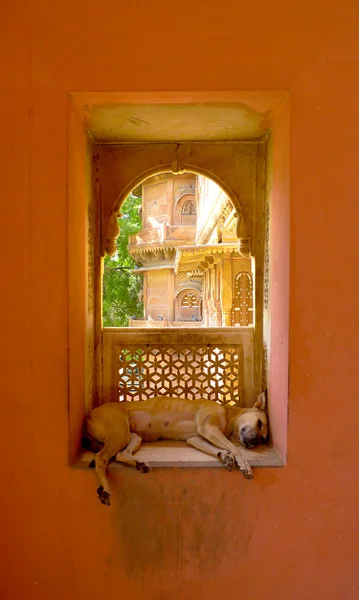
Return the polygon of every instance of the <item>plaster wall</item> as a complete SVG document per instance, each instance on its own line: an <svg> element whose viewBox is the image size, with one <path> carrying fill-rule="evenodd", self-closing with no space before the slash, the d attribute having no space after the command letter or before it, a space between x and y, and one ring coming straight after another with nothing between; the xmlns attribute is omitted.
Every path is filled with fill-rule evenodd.
<svg viewBox="0 0 359 600"><path fill-rule="evenodd" d="M357 166L359 71L358 4L352 0L324 2L210 2L194 4L185 0L168 28L168 4L161 0L137 5L112 2L26 2L15 0L1 13L1 173L3 210L0 225L2 246L1 343L1 432L3 453L0 512L3 553L0 565L0 596L5 600L72 600L123 597L153 600L191 600L200 597L215 600L236 594L279 600L357 599L359 585L357 511L359 501L357 424L358 284L357 236L359 216L357 197L359 178ZM117 499L108 511L97 502L93 475L68 466L68 334L69 314L67 296L68 91L75 90L120 90L187 90L195 90L276 89L291 90L289 157L280 150L275 188L277 212L285 215L274 226L279 233L289 217L286 200L289 185L291 196L290 310L289 314L291 382L287 468L256 470L253 482L222 470L182 472L158 470L145 477L130 469L118 471ZM274 258L273 269L288 268L288 256ZM290 163L290 184L281 170L288 159ZM280 303L280 275L277 291L271 301ZM78 140L80 156L84 147L80 131ZM186 34L186 44L173 43Z"/></svg>

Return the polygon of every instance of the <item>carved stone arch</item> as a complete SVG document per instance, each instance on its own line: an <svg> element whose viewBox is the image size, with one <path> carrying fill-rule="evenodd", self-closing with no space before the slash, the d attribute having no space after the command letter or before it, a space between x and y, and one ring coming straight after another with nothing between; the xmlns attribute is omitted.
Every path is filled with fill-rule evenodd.
<svg viewBox="0 0 359 600"><path fill-rule="evenodd" d="M188 194L183 194L179 199L176 204L179 210L183 210L182 209L184 205L185 204L190 201L194 203L195 207L196 205L196 198L194 193L190 193Z"/></svg>
<svg viewBox="0 0 359 600"><path fill-rule="evenodd" d="M191 282L187 281L180 284L179 284L174 294L174 298L177 298L178 295L186 290L192 290L197 292L201 294L202 290L202 284L199 282L189 281Z"/></svg>
<svg viewBox="0 0 359 600"><path fill-rule="evenodd" d="M113 147L103 147L98 158L101 183L102 209L102 255L112 252L118 235L115 224L123 202L130 192L151 176L170 172L177 174L189 172L205 176L219 185L232 202L238 216L238 225L237 232L242 240L247 239L247 247L252 233L254 215L251 214L254 199L247 197L244 204L240 202L240 193L241 179L237 174L238 166L235 162L237 156L241 165L241 143L232 144L218 144L209 146L198 144L126 144ZM218 160L214 160L214 153L218 153ZM207 151L210 147L212 154Z"/></svg>
<svg viewBox="0 0 359 600"><path fill-rule="evenodd" d="M177 171L172 169L170 165L159 165L141 173L134 179L130 181L117 197L113 206L112 212L119 212L122 205L127 196L137 187L149 178L153 176L168 173L172 173L178 175L187 172L203 176L215 182L218 186L222 188L225 193L231 200L236 211L241 215L243 214L242 208L237 194L235 194L231 188L211 171L198 168L194 166L189 169L185 169ZM179 201L186 195L191 195L187 193L182 195L178 200Z"/></svg>
<svg viewBox="0 0 359 600"><path fill-rule="evenodd" d="M182 200L184 196L195 196L195 190L189 185L185 185L187 186L183 186L178 189L177 193L175 193L174 200L175 204L178 204Z"/></svg>
<svg viewBox="0 0 359 600"><path fill-rule="evenodd" d="M127 184L125 188L121 192L116 201L114 208L107 218L107 227L105 224L104 249L105 253L111 256L116 252L116 240L120 233L120 228L118 224L118 219L121 215L120 211L123 203L131 192L149 178L154 176L171 172L171 167L169 165L161 167L156 167L147 171L142 173L139 177Z"/></svg>
<svg viewBox="0 0 359 600"><path fill-rule="evenodd" d="M183 218L183 207L188 201L192 201L195 207L195 213L197 213L197 206L196 197L193 189L188 189L188 193L184 193L179 197L175 195L174 197L173 214L173 223L177 225L196 225L197 216L190 218L187 217ZM176 201L176 197L179 199Z"/></svg>

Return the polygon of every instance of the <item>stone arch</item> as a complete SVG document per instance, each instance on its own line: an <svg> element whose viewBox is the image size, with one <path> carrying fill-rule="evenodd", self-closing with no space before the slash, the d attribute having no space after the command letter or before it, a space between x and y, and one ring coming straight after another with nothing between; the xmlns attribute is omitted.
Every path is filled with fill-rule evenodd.
<svg viewBox="0 0 359 600"><path fill-rule="evenodd" d="M193 190L189 190L189 191L183 194L176 200L176 198L174 199L173 212L173 220L174 224L183 225L196 225L197 215L197 206L195 194L194 195ZM183 219L183 206L190 200L194 205L195 209L194 214L194 218L190 219L187 218Z"/></svg>
<svg viewBox="0 0 359 600"><path fill-rule="evenodd" d="M195 291L201 294L202 290L202 286L201 283L193 281L186 281L179 284L178 287L175 292L174 296L175 300L179 294L186 290L190 290Z"/></svg>
<svg viewBox="0 0 359 600"><path fill-rule="evenodd" d="M211 170L194 165L189 168L177 170L173 169L172 165L167 164L165 165L158 165L139 173L135 178L128 182L126 186L121 190L114 203L112 212L119 213L122 205L127 196L137 187L150 177L171 172L177 175L186 172L202 175L215 182L222 189L232 202L234 207L239 214L243 214L239 196L230 186Z"/></svg>
<svg viewBox="0 0 359 600"><path fill-rule="evenodd" d="M182 225L196 225L197 217L197 208L195 198L194 196L190 197L184 196L182 202L180 206L181 222Z"/></svg>
<svg viewBox="0 0 359 600"><path fill-rule="evenodd" d="M146 180L153 176L170 172L174 174L180 174L187 172L203 176L215 182L224 192L230 199L236 212L237 220L237 229L236 233L239 240L243 240L243 244L244 254L249 251L250 228L241 205L239 195L231 186L213 171L195 164L183 169L177 169L171 164L166 163L154 166L141 171L140 165L138 165L138 174L134 177L128 180L123 186L114 203L111 210L104 211L104 249L107 254L113 254L117 248L115 243L120 231L117 219L120 214L121 207L126 198L132 191Z"/></svg>
<svg viewBox="0 0 359 600"><path fill-rule="evenodd" d="M185 187L181 188L174 198L174 203L177 204L181 204L181 202L185 196L195 196L194 191L191 186L183 186Z"/></svg>

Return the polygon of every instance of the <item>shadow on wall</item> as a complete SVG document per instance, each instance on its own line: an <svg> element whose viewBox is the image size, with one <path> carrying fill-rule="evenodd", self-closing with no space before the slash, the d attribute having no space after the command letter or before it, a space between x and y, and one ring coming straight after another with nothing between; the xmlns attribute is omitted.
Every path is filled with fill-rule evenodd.
<svg viewBox="0 0 359 600"><path fill-rule="evenodd" d="M211 494L206 503L189 501L201 493L195 483L197 475L196 470L189 470L185 473L178 473L177 484L169 491L168 486L169 478L160 471L153 471L146 477L126 470L125 487L118 485L112 485L115 497L120 493L114 501L115 521L126 571L130 579L142 582L148 577L153 581L154 573L162 574L166 580L177 577L180 561L181 567L204 575L226 569L229 555L238 557L246 555L256 522L246 518L250 508L251 494L244 494L239 505L237 495L228 491L228 484L219 483L217 479L231 478L236 487L242 488L247 482L238 481L235 473L215 472L218 493ZM112 465L109 470L111 477L120 471L116 465ZM211 481L214 476L211 472L208 476L208 489L212 488ZM171 494L171 501L162 501ZM146 501L136 501L137 497Z"/></svg>

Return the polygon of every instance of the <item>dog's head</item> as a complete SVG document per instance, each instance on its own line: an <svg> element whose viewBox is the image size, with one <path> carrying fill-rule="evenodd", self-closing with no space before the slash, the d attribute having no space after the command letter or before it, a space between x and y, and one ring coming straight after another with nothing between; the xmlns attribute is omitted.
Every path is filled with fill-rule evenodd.
<svg viewBox="0 0 359 600"><path fill-rule="evenodd" d="M243 446L247 448L252 448L258 444L267 442L269 437L268 420L266 412L266 397L263 391L258 397L252 408L246 410L236 418L234 432Z"/></svg>

